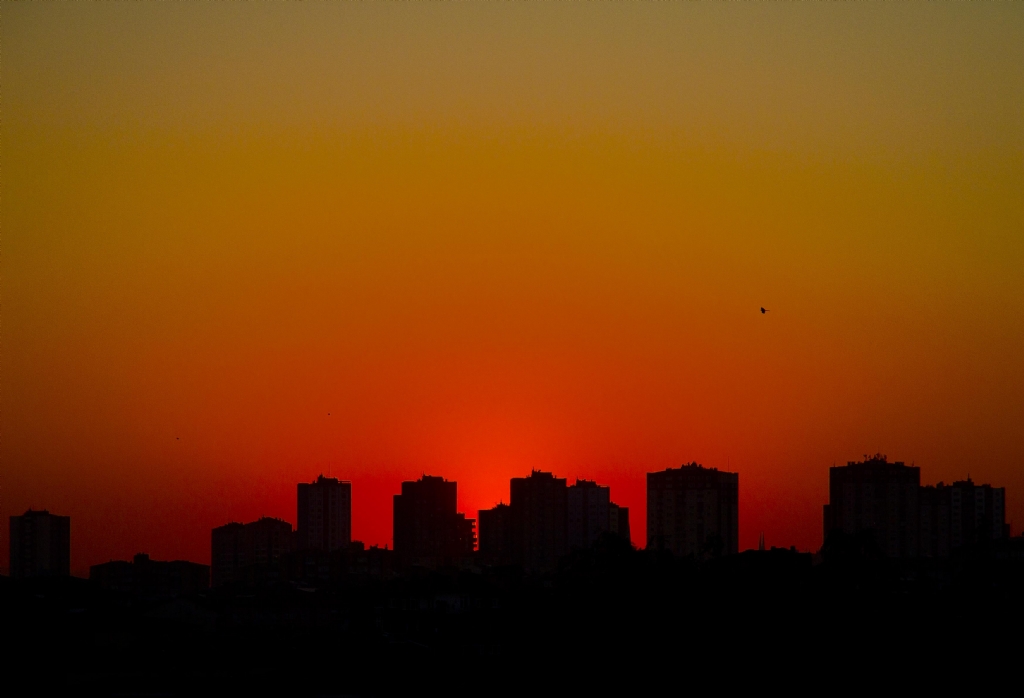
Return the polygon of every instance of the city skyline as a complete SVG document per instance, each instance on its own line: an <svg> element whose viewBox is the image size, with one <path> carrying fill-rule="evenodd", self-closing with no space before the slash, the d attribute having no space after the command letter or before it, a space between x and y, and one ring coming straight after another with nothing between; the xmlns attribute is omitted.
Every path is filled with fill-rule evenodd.
<svg viewBox="0 0 1024 698"><path fill-rule="evenodd" d="M206 559L209 530L231 519L294 518L294 486L320 473L352 481L352 539L391 545L392 503L398 484L431 473L458 482L458 510L472 517L506 497L508 481L535 470L607 484L632 518L632 540L646 545L645 473L693 461L741 475L739 548L780 541L809 551L819 545L828 466L878 452L925 468L927 482L973 479L1007 487L1007 521L1024 522L1024 360L1024 137L1020 128L1024 89L1024 4L457 3L131 4L3 3L0 222L0 516L41 507L73 517L75 574L94 562L149 552L155 560Z"/></svg>
<svg viewBox="0 0 1024 698"><path fill-rule="evenodd" d="M815 688L970 683L983 697L1013 683L1024 600L1024 2L347 2L0 2L0 551L0 613L12 639L3 686L10 694L404 696L458 690L513 695L641 695L778 684Z"/></svg>
<svg viewBox="0 0 1024 698"><path fill-rule="evenodd" d="M509 501L478 512L476 520L457 512L457 483L432 474L401 483L400 493L393 496L393 533L390 544L369 546L396 552L395 568L459 566L460 560L483 566L517 565L528 573L551 573L566 554L587 549L608 533L631 542L628 508L612 503L608 486L579 478L571 487L552 473L532 470L529 477L511 478ZM808 552L822 551L832 530L851 536L871 531L880 554L890 558L947 557L958 548L993 540L1009 540L1015 531L1005 517L1006 488L967 479L922 486L919 469L879 453L829 468L829 491L819 545ZM319 475L312 483L298 483L293 520L306 522L301 528L286 517L264 516L247 523L233 519L212 528L212 553L198 565L208 562L213 586L252 578L238 575L254 566L276 565L286 554L343 553L354 545L365 551L366 542L341 535L351 529L352 486L348 481ZM739 553L738 474L692 462L646 474L646 544L633 546L699 559ZM30 529L34 520L59 521L64 531L53 553L46 552L50 534L45 535L40 563L46 571L55 566L70 575L69 517L31 508L22 515L10 517L10 533L29 525L28 541L34 540ZM131 564L111 558L89 563L89 577L93 579L99 566L121 564L131 579ZM13 536L9 560L22 559L26 545ZM797 550L797 545L772 540L772 548ZM765 550L765 531L759 531L756 550ZM136 551L135 560L149 560L149 552ZM32 570L34 557L28 556L21 566ZM401 526L400 545L394 546L395 533ZM477 546L483 528L486 544Z"/></svg>

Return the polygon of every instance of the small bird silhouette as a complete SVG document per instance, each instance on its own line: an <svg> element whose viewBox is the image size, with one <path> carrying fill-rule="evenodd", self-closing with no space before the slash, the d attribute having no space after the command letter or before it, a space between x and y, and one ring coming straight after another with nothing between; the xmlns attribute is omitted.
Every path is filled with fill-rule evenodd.
<svg viewBox="0 0 1024 698"><path fill-rule="evenodd" d="M180 440L180 437L176 437L176 440Z"/></svg>
<svg viewBox="0 0 1024 698"><path fill-rule="evenodd" d="M770 311L761 306L760 311L763 314Z"/></svg>

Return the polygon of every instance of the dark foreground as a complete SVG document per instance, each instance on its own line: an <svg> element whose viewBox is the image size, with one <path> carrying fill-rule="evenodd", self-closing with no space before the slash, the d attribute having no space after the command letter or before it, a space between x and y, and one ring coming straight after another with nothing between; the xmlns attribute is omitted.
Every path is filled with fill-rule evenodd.
<svg viewBox="0 0 1024 698"><path fill-rule="evenodd" d="M84 693L106 695L389 695L443 692L484 695L678 694L743 690L816 692L852 689L918 691L927 686L962 686L983 693L1005 679L1016 694L1024 652L1024 577L1019 559L968 558L942 563L912 564L839 557L811 564L810 556L783 551L752 552L701 563L611 545L574 557L557 575L529 579L515 569L407 574L399 579L312 589L295 583L224 589L182 598L142 599L104 591L79 578L20 581L0 578L0 604L5 640L3 694Z"/></svg>

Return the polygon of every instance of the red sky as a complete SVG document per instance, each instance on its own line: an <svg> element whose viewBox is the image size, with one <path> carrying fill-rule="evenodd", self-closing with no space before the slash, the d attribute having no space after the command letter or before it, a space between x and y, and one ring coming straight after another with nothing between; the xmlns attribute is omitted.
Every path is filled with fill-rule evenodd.
<svg viewBox="0 0 1024 698"><path fill-rule="evenodd" d="M630 508L634 542L645 543L645 472L693 461L740 472L740 543L818 548L829 466L878 451L920 466L925 483L965 477L1006 487L1015 532L1024 520L1024 135L1024 10L1023 6L608 5L12 5L3 7L0 343L0 506L5 516L43 507L72 516L73 570L145 550L156 558L209 559L209 530L222 523L270 514L295 522L295 484L326 471L354 482L354 536L370 543L391 543L391 498L403 480L431 473L459 481L460 506L470 515L508 496L508 479L536 468L611 484L613 500Z"/></svg>

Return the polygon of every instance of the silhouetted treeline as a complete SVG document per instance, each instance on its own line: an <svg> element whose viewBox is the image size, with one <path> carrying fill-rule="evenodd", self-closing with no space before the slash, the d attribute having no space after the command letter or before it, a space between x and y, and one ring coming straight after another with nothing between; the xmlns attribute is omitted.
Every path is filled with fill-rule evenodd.
<svg viewBox="0 0 1024 698"><path fill-rule="evenodd" d="M304 573L301 579L251 578L207 591L157 599L106 590L81 579L0 580L4 629L18 642L8 656L17 667L47 666L32 674L43 688L116 694L278 693L282 695L395 695L425 689L504 694L627 690L651 693L667 681L674 695L720 682L757 684L780 671L805 681L841 676L843 685L894 672L910 678L952 662L971 664L983 656L988 677L1020 653L1012 637L1024 616L1024 541L1015 538L998 549L970 550L951 560L895 561L880 555L871 539L839 536L830 539L819 557L783 548L701 559L636 548L610 534L563 559L555 573L532 577L517 567L408 569L400 574L350 574L320 583Z"/></svg>

